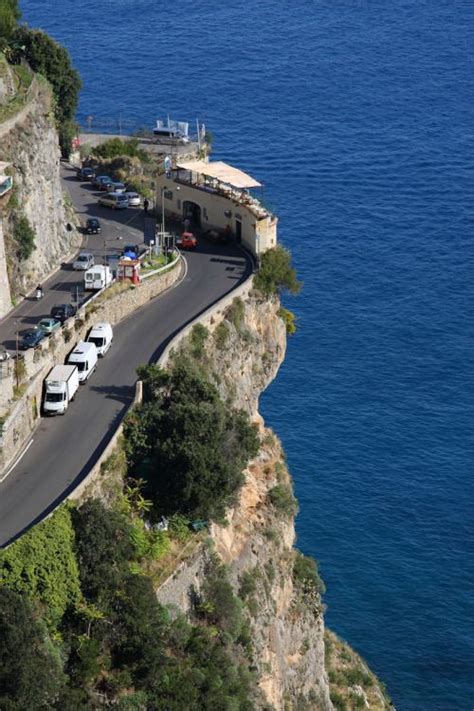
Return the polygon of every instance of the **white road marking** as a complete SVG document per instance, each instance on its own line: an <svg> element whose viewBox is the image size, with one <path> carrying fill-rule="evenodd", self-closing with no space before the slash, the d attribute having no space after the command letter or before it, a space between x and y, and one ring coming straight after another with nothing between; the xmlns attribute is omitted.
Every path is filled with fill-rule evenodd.
<svg viewBox="0 0 474 711"><path fill-rule="evenodd" d="M11 467L8 470L0 479L0 483L2 483L9 475L18 464L25 455L28 450L35 440L32 438L21 454Z"/></svg>

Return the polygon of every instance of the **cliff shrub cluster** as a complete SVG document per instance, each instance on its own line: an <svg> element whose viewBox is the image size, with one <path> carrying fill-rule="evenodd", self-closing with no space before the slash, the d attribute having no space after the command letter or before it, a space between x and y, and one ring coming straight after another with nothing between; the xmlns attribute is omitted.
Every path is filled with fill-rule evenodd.
<svg viewBox="0 0 474 711"><path fill-rule="evenodd" d="M1 554L0 565L0 708L7 710L48 708L74 711L112 705L115 709L151 709L159 711L199 711L205 708L251 711L254 679L249 670L248 635L241 612L241 603L233 594L223 568L213 567L197 607L195 624L191 624L181 617L173 620L158 602L151 581L137 565L137 554L133 539L137 520L117 510L106 509L99 500L89 500L78 508L64 507Z"/></svg>
<svg viewBox="0 0 474 711"><path fill-rule="evenodd" d="M285 291L296 295L301 290L301 284L297 278L296 272L292 265L291 255L289 251L280 245L275 248L268 250L262 254L259 268L254 279L254 286L266 296L280 295Z"/></svg>
<svg viewBox="0 0 474 711"><path fill-rule="evenodd" d="M248 462L258 452L258 436L245 412L232 409L221 400L215 387L205 377L192 360L182 356L177 358L171 370L166 372L154 364L140 368L138 374L144 384L144 403L127 417L124 429L125 445L131 476L143 478L145 495L153 502L155 515L181 513L191 517L209 519L222 517L243 483L243 470Z"/></svg>
<svg viewBox="0 0 474 711"><path fill-rule="evenodd" d="M50 36L40 30L32 30L25 26L20 26L10 35L11 54L13 61L19 62L21 58L25 59L34 71L43 75L51 85L55 99L55 115L63 157L68 157L71 149L71 142L77 130L74 118L77 107L81 82L78 72L73 68L69 54L66 49L53 40Z"/></svg>
<svg viewBox="0 0 474 711"><path fill-rule="evenodd" d="M0 4L0 51L3 50L11 39L21 15L18 5L18 0L3 0Z"/></svg>
<svg viewBox="0 0 474 711"><path fill-rule="evenodd" d="M31 226L26 216L20 214L14 213L13 218L13 236L16 246L16 253L19 260L23 261L29 258L35 249L35 241L36 235L34 230Z"/></svg>
<svg viewBox="0 0 474 711"><path fill-rule="evenodd" d="M112 159L121 156L125 156L138 158L142 162L149 162L149 155L144 150L140 149L138 139L131 139L123 140L116 137L105 142L98 146L93 148L92 153L95 156L101 159Z"/></svg>

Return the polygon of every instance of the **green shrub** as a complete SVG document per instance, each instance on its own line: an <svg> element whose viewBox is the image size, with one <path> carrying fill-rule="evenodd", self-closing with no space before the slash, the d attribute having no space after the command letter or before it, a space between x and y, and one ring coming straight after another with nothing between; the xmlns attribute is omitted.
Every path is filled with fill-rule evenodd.
<svg viewBox="0 0 474 711"><path fill-rule="evenodd" d="M71 150L71 144L70 140L76 131L74 124L74 119L78 101L81 82L79 75L73 67L67 50L56 42L44 32L37 30L31 30L26 26L20 26L14 34L13 38L17 53L26 59L33 70L43 75L51 84L55 99L55 117L59 129L60 143L63 156L68 157Z"/></svg>
<svg viewBox="0 0 474 711"><path fill-rule="evenodd" d="M143 150L139 148L139 143L137 139L128 139L124 140L119 138L113 138L106 141L92 150L94 156L103 159L111 159L120 156L136 157L143 162L149 162L150 159L148 154Z"/></svg>
<svg viewBox="0 0 474 711"><path fill-rule="evenodd" d="M253 568L255 569L245 571L241 576L240 581L239 596L244 599L256 592L257 586L257 581L259 576L259 572L257 568Z"/></svg>
<svg viewBox="0 0 474 711"><path fill-rule="evenodd" d="M297 503L289 485L278 484L271 489L268 494L271 504L280 512L289 517L296 515L297 511Z"/></svg>
<svg viewBox="0 0 474 711"><path fill-rule="evenodd" d="M181 542L185 542L191 537L191 533L189 527L189 519L179 514L175 514L169 518L169 527L168 529L171 537Z"/></svg>
<svg viewBox="0 0 474 711"><path fill-rule="evenodd" d="M233 593L232 587L227 579L224 567L219 565L207 577L203 587L203 603L202 608L205 612L205 616L207 621L229 634L234 641L239 637L242 627L243 622L242 609L242 603Z"/></svg>
<svg viewBox="0 0 474 711"><path fill-rule="evenodd" d="M190 335L191 352L194 358L199 359L203 356L204 352L204 346L207 339L209 335L209 331L203 324L197 323L192 327Z"/></svg>
<svg viewBox="0 0 474 711"><path fill-rule="evenodd" d="M235 297L230 305L227 310L225 316L228 321L234 325L237 331L240 331L242 325L244 320L245 312L245 307L243 302L240 297Z"/></svg>
<svg viewBox="0 0 474 711"><path fill-rule="evenodd" d="M286 333L289 335L293 335L297 330L296 323L296 318L294 313L283 307L280 307L278 311L278 316L284 321L286 329Z"/></svg>
<svg viewBox="0 0 474 711"><path fill-rule="evenodd" d="M300 551L295 551L295 554L293 564L293 580L296 586L303 588L306 591L313 588L317 593L325 593L325 586L319 574L316 560L312 557L303 555Z"/></svg>
<svg viewBox="0 0 474 711"><path fill-rule="evenodd" d="M35 241L36 235L34 230L31 226L26 216L22 215L15 215L13 219L13 238L16 244L16 253L19 260L24 261L29 258L35 249Z"/></svg>
<svg viewBox="0 0 474 711"><path fill-rule="evenodd" d="M230 334L228 325L223 321L216 328L214 332L214 339L218 350L223 350L228 340Z"/></svg>
<svg viewBox="0 0 474 711"><path fill-rule="evenodd" d="M30 599L39 601L45 605L48 624L56 626L68 607L76 605L81 597L79 582L79 573L74 553L74 532L71 521L71 515L67 506L62 506L53 515L36 526L9 547L0 553L0 587L4 586L16 592L26 594Z"/></svg>
<svg viewBox="0 0 474 711"><path fill-rule="evenodd" d="M18 0L2 0L0 7L0 51L4 49L7 43L11 38L17 26L17 23L21 15L18 5Z"/></svg>
<svg viewBox="0 0 474 711"><path fill-rule="evenodd" d="M373 685L373 680L371 676L365 671L358 667L352 667L344 671L344 674L346 678L348 685L352 686L355 685L359 685L363 687L369 687Z"/></svg>
<svg viewBox="0 0 474 711"><path fill-rule="evenodd" d="M56 699L64 681L61 666L48 647L43 630L32 607L25 597L4 587L0 587L0 708L4 710L54 708Z"/></svg>
<svg viewBox="0 0 474 711"><path fill-rule="evenodd" d="M347 706L344 697L339 693L335 691L330 691L330 699L336 711L347 711Z"/></svg>
<svg viewBox="0 0 474 711"><path fill-rule="evenodd" d="M266 296L270 296L283 293L281 291L288 291L293 294L297 294L302 286L297 278L295 269L291 266L291 253L283 247L279 246L262 253L260 266L254 278L254 287Z"/></svg>

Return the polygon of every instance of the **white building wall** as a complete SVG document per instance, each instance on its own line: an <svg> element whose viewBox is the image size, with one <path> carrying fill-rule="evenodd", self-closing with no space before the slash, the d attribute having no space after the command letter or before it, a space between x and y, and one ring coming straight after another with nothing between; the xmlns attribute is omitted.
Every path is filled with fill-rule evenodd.
<svg viewBox="0 0 474 711"><path fill-rule="evenodd" d="M215 193L206 191L184 184L175 182L162 175L156 177L156 205L159 212L162 205L162 188L165 188L164 201L165 216L172 216L181 220L183 216L183 203L189 201L199 205L201 212L201 226L203 230L215 228L224 229L229 225L233 233L237 233L237 222L241 223L242 244L248 248L255 256L277 245L277 217L268 215L260 220L249 207L238 202L234 199Z"/></svg>

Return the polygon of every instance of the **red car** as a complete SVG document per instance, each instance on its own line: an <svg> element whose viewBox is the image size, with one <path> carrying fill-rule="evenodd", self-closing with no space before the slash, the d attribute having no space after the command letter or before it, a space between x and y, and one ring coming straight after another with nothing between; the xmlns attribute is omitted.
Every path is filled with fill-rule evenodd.
<svg viewBox="0 0 474 711"><path fill-rule="evenodd" d="M193 233L187 232L183 232L180 237L177 241L178 246L184 249L193 249L197 247L197 240Z"/></svg>

